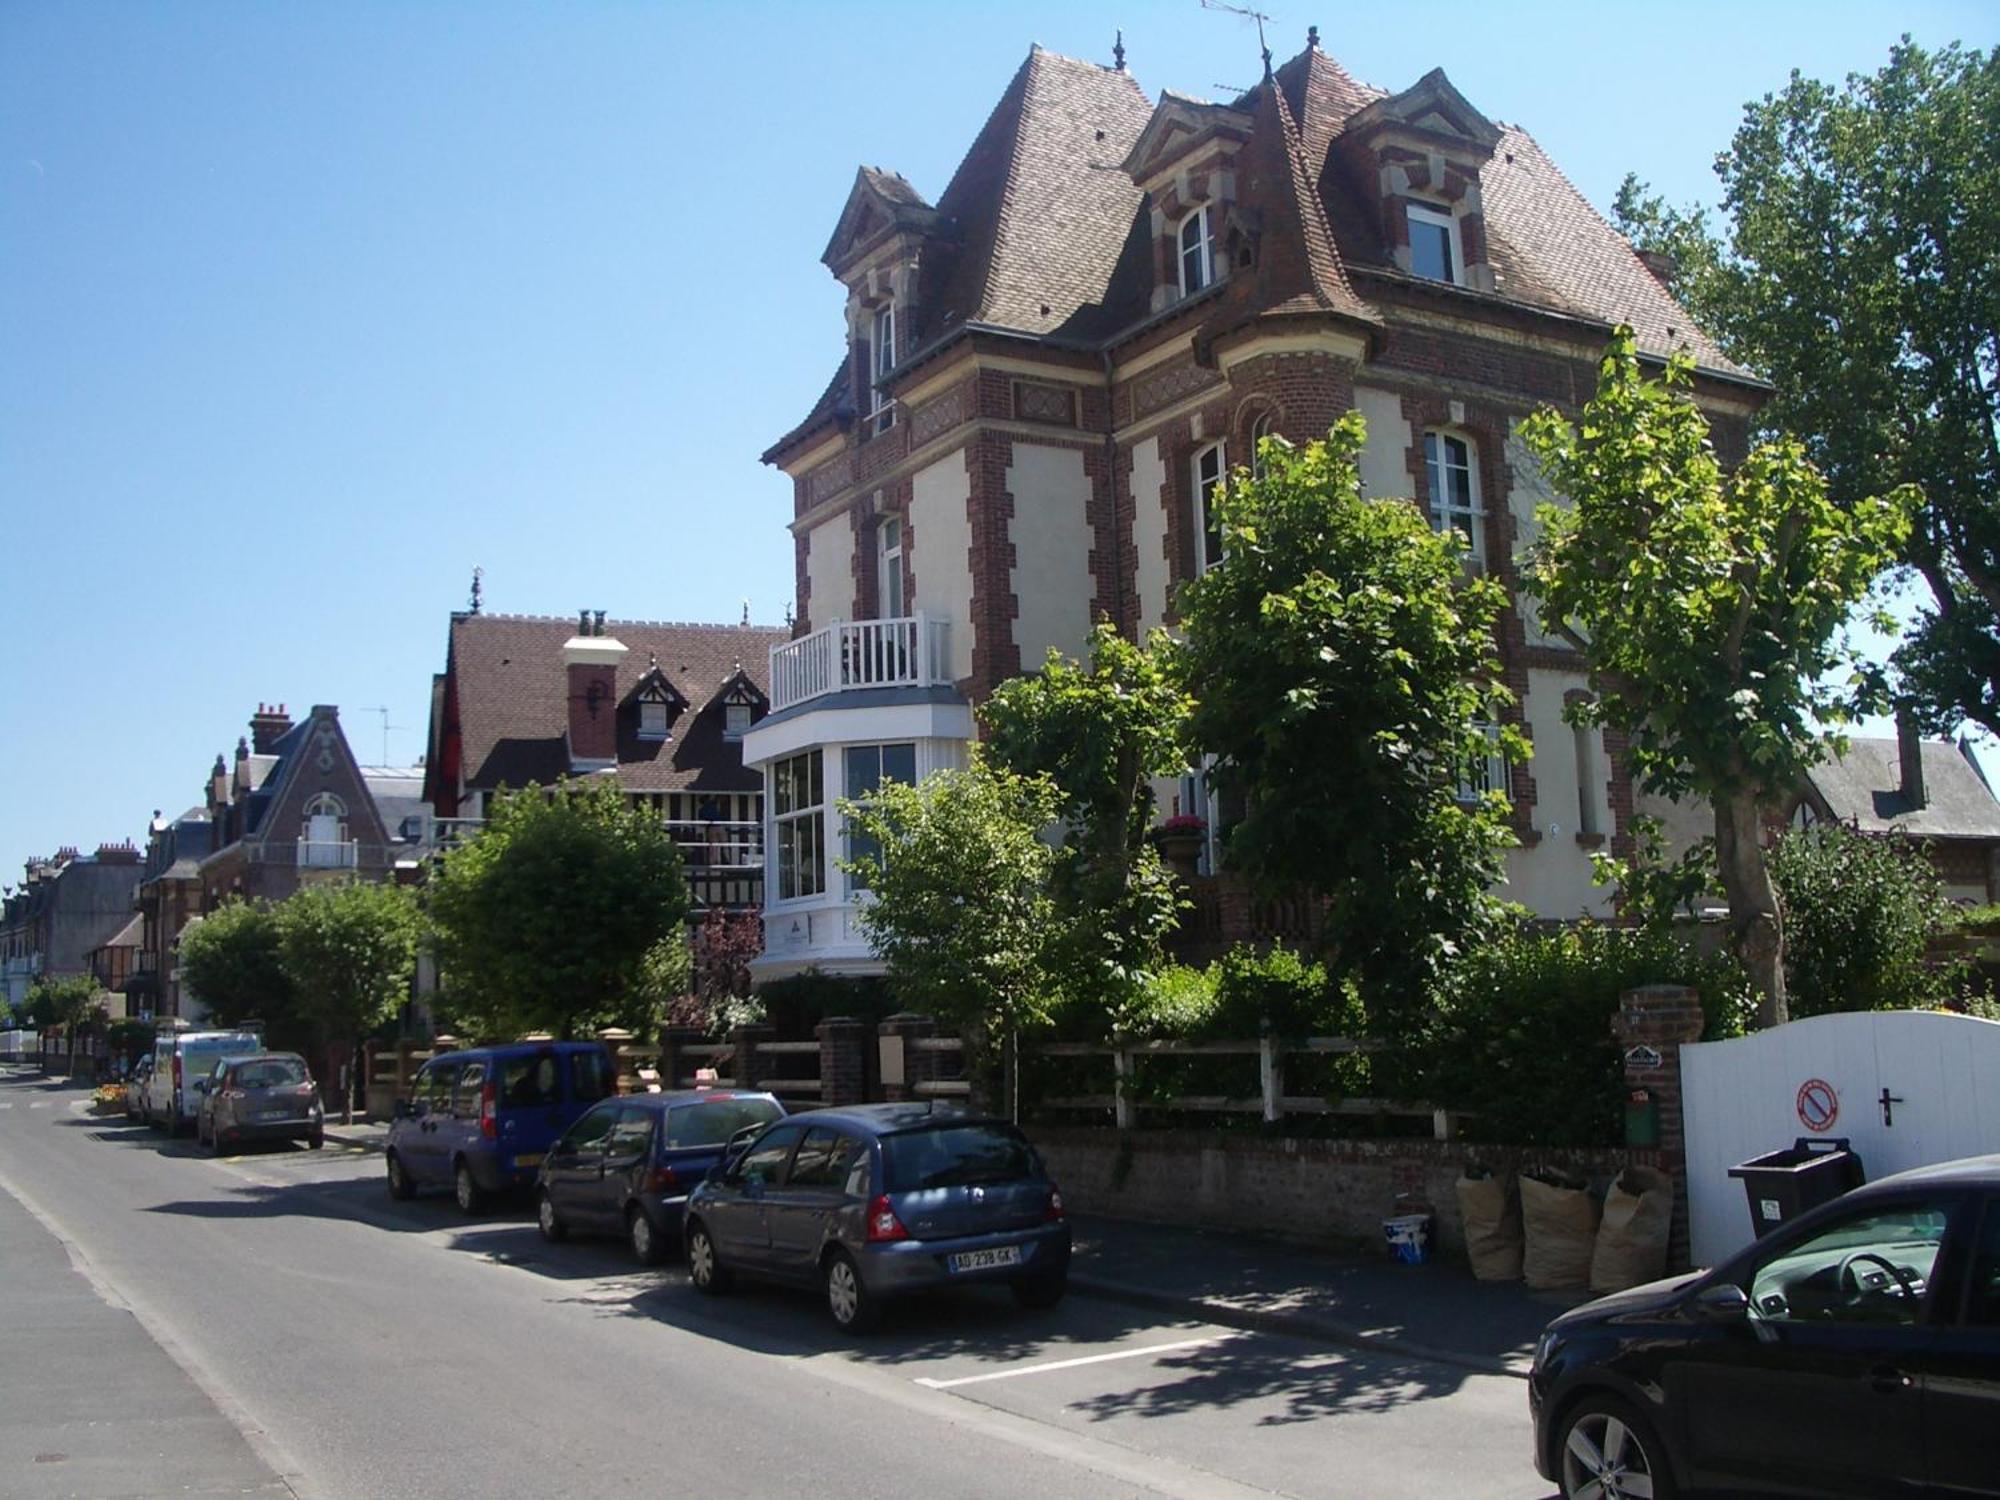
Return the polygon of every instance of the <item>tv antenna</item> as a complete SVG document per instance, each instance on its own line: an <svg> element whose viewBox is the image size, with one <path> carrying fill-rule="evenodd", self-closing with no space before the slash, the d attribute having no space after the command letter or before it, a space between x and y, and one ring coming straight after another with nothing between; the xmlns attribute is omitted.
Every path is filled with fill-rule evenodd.
<svg viewBox="0 0 2000 1500"><path fill-rule="evenodd" d="M379 763L384 768L389 767L389 734L392 729L400 731L406 726L392 725L390 718L390 709L386 706L364 707L361 711L378 713L381 717L382 743L382 757Z"/></svg>
<svg viewBox="0 0 2000 1500"><path fill-rule="evenodd" d="M1269 78L1272 74L1272 54L1265 40L1265 23L1273 19L1269 14L1247 7L1227 3L1223 0L1199 0L1202 9L1233 14L1254 21L1257 27L1264 77Z"/></svg>

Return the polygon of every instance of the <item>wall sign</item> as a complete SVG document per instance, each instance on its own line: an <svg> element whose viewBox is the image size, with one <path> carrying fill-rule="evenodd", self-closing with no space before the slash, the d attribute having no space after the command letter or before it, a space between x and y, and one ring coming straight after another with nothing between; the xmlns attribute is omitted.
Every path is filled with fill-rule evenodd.
<svg viewBox="0 0 2000 1500"><path fill-rule="evenodd" d="M1643 1069L1659 1068L1663 1061L1661 1053L1649 1045L1641 1044L1628 1049L1624 1055L1624 1061L1627 1066Z"/></svg>
<svg viewBox="0 0 2000 1500"><path fill-rule="evenodd" d="M1839 1110L1837 1094L1832 1085L1821 1079L1813 1078L1807 1080L1799 1089L1796 1099L1796 1111L1801 1124L1811 1131L1822 1132L1830 1129L1837 1121Z"/></svg>

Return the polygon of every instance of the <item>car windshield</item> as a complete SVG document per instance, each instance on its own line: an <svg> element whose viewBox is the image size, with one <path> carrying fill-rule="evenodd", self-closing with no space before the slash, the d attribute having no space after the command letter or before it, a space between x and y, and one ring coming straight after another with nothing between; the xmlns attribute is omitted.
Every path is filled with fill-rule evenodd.
<svg viewBox="0 0 2000 1500"><path fill-rule="evenodd" d="M666 1146L670 1149L722 1145L739 1130L768 1123L784 1114L782 1109L773 1099L733 1098L713 1100L669 1109Z"/></svg>
<svg viewBox="0 0 2000 1500"><path fill-rule="evenodd" d="M942 1187L1015 1181L1037 1175L1037 1163L1032 1149L1021 1135L1006 1125L989 1122L939 1125L888 1135L883 1141L888 1191L901 1192Z"/></svg>
<svg viewBox="0 0 2000 1500"><path fill-rule="evenodd" d="M240 1087L248 1089L264 1089L299 1085L307 1081L303 1062L294 1058L271 1058L238 1065L236 1079Z"/></svg>

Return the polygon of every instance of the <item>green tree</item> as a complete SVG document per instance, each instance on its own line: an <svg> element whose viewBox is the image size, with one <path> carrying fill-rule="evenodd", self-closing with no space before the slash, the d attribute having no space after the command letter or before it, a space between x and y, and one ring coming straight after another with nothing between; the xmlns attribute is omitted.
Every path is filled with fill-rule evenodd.
<svg viewBox="0 0 2000 1500"><path fill-rule="evenodd" d="M61 1028L65 1035L69 1057L69 1072L74 1073L79 1035L92 1027L104 1014L96 982L88 976L73 975L64 977L39 979L28 990L24 998L25 1010L38 1029Z"/></svg>
<svg viewBox="0 0 2000 1500"><path fill-rule="evenodd" d="M302 1018L321 1041L345 1044L351 1057L358 1057L362 1039L389 1019L408 994L419 944L420 924L412 894L400 886L370 882L313 884L296 892L275 910L280 955ZM359 1068L351 1068L342 1108L351 1122L354 1086L359 1080Z"/></svg>
<svg viewBox="0 0 2000 1500"><path fill-rule="evenodd" d="M657 814L632 802L606 778L504 794L481 832L445 859L428 887L428 905L444 987L444 1008L453 1023L477 1034L507 1036L543 1029L565 1038L597 1026L617 1023L639 1031L657 1023L645 962L661 943L681 936L690 901L680 851Z"/></svg>
<svg viewBox="0 0 2000 1500"><path fill-rule="evenodd" d="M1575 425L1547 408L1522 425L1523 440L1569 508L1546 506L1526 582L1540 602L1543 625L1567 639L1587 661L1596 697L1573 710L1582 722L1606 724L1630 736L1633 769L1650 791L1706 799L1714 809L1717 874L1729 901L1732 941L1761 996L1760 1019L1767 1026L1786 1020L1781 915L1762 843L1762 812L1794 787L1827 747L1820 725L1845 723L1879 691L1845 641L1841 627L1906 536L1917 496L1908 490L1837 505L1796 439L1761 444L1733 474L1725 476L1709 444L1708 424L1689 396L1691 364L1676 356L1661 381L1643 378L1632 330L1619 327L1603 360L1597 392Z"/></svg>
<svg viewBox="0 0 2000 1500"><path fill-rule="evenodd" d="M1495 626L1506 599L1497 582L1467 573L1456 533L1434 531L1413 504L1362 499L1357 465L1365 431L1359 414L1348 414L1320 441L1296 450L1280 440L1265 440L1260 478L1236 471L1216 500L1227 556L1180 595L1185 643L1178 656L1182 679L1198 697L1189 732L1195 747L1214 756L1213 777L1245 810L1226 838L1225 859L1268 887L1302 888L1327 900L1323 945L1333 984L1358 983L1376 1027L1393 1036L1413 1022L1422 990L1441 964L1491 919L1504 850L1511 842L1503 796L1461 797L1467 769L1497 751L1524 759L1528 746L1512 727L1495 727L1510 696L1498 679Z"/></svg>
<svg viewBox="0 0 2000 1500"><path fill-rule="evenodd" d="M281 954L280 922L275 906L260 900L231 899L183 929L178 946L183 986L203 1007L211 1024L229 1028L254 1019L265 1021L267 1040L303 1044L293 985Z"/></svg>
<svg viewBox="0 0 2000 1500"><path fill-rule="evenodd" d="M1909 689L1944 727L1968 717L2000 733L2000 51L1925 50L1904 39L1879 72L1849 77L1842 89L1793 74L1784 90L1749 105L1731 146L1717 161L1728 221L1726 242L1699 212L1675 212L1629 177L1616 209L1620 227L1644 247L1669 250L1682 263L1675 290L1732 355L1775 382L1765 421L1802 441L1842 506L1912 482L1928 502L1901 554L1924 578L1933 600L1898 656Z"/></svg>

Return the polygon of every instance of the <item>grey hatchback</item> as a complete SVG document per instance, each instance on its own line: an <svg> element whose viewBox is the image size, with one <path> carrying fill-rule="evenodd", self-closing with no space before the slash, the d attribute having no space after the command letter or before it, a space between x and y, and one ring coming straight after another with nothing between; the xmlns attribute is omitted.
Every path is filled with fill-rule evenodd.
<svg viewBox="0 0 2000 1500"><path fill-rule="evenodd" d="M254 1139L302 1139L315 1151L324 1145L323 1107L303 1057L293 1053L272 1052L222 1058L209 1078L197 1081L200 1100L197 1115L197 1140L218 1152L226 1146Z"/></svg>
<svg viewBox="0 0 2000 1500"><path fill-rule="evenodd" d="M1004 1120L937 1111L924 1105L894 1104L811 1111L774 1124L692 1191L685 1210L684 1231L690 1278L701 1292L720 1293L738 1273L821 1287L834 1322L849 1332L864 1332L879 1320L883 1300L903 1293L959 1283L1006 1282L1027 1307L1052 1307L1065 1291L1072 1242L1059 1191L1024 1135Z"/></svg>

